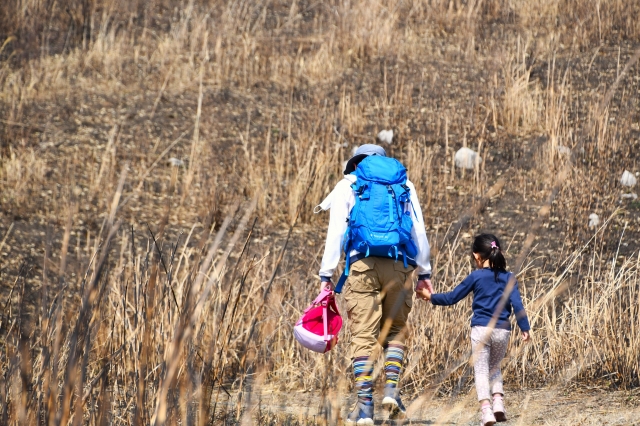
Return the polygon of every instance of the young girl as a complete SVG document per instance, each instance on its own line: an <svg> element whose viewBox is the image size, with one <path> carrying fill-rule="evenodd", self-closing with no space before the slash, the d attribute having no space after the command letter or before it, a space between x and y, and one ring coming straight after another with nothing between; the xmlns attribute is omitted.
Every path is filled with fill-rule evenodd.
<svg viewBox="0 0 640 426"><path fill-rule="evenodd" d="M499 240L493 234L481 234L475 238L472 247L473 257L478 268L466 278L452 291L447 293L431 294L426 290L418 290L418 296L425 300L430 300L432 304L446 306L455 304L473 292L473 316L471 322L472 357L474 365L475 383L482 413L482 425L489 426L497 422L507 421L503 401L503 383L500 364L505 355L509 340L511 327L509 318L513 310L524 341L529 341L529 323L514 276L513 288L506 302L500 307L502 296L512 274L506 271L506 263ZM493 396L493 408L490 402Z"/></svg>

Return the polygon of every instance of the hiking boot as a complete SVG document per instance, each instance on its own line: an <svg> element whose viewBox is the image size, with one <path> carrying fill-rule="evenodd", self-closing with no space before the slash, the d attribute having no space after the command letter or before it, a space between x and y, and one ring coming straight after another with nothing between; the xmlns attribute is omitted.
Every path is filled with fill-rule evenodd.
<svg viewBox="0 0 640 426"><path fill-rule="evenodd" d="M488 405L482 408L481 425L484 426L493 426L496 422L496 417L494 416L493 411L490 405Z"/></svg>
<svg viewBox="0 0 640 426"><path fill-rule="evenodd" d="M493 401L493 413L495 417L497 422L503 422L507 421L505 409L503 399L501 398L495 398Z"/></svg>
<svg viewBox="0 0 640 426"><path fill-rule="evenodd" d="M392 419L403 419L406 415L406 409L402 402L400 397L398 388L394 386L385 386L384 391L384 396L382 402L384 408L390 411L389 418Z"/></svg>
<svg viewBox="0 0 640 426"><path fill-rule="evenodd" d="M359 426L364 425L374 425L373 416L374 418L374 404L368 405L358 401L355 407L348 416L345 422L347 426L348 425L355 425Z"/></svg>

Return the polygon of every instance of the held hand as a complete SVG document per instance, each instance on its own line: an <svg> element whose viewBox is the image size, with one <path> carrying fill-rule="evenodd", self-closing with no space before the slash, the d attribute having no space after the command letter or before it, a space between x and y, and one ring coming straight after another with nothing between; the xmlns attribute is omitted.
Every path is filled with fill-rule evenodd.
<svg viewBox="0 0 640 426"><path fill-rule="evenodd" d="M529 342L530 340L530 335L528 331L524 331L523 333L522 331L522 341L525 342Z"/></svg>
<svg viewBox="0 0 640 426"><path fill-rule="evenodd" d="M431 293L434 293L433 287L431 281L431 279L426 279L424 280L419 280L417 283L416 287L416 291L425 288Z"/></svg>
<svg viewBox="0 0 640 426"><path fill-rule="evenodd" d="M334 289L334 284L330 281L321 281L320 286L320 291L327 289L333 291Z"/></svg>
<svg viewBox="0 0 640 426"><path fill-rule="evenodd" d="M422 290L418 290L416 291L417 297L421 299L426 301L430 301L431 299L431 293L425 288L420 289Z"/></svg>
<svg viewBox="0 0 640 426"><path fill-rule="evenodd" d="M417 297L423 300L430 300L433 289L430 278L425 280L419 280L416 286L415 290Z"/></svg>

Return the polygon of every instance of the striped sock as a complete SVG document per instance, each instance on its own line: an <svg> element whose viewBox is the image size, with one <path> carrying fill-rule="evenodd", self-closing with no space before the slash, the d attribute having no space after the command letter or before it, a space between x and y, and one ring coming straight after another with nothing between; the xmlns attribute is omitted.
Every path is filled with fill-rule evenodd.
<svg viewBox="0 0 640 426"><path fill-rule="evenodd" d="M386 378L386 386L396 387L399 381L399 377L403 362L405 345L397 343L389 343L385 353L385 363L384 367Z"/></svg>
<svg viewBox="0 0 640 426"><path fill-rule="evenodd" d="M355 379L355 384L359 401L367 405L373 404L373 382L372 378L373 372L373 363L370 361L368 356L363 356L361 357L357 357L353 359L353 367Z"/></svg>

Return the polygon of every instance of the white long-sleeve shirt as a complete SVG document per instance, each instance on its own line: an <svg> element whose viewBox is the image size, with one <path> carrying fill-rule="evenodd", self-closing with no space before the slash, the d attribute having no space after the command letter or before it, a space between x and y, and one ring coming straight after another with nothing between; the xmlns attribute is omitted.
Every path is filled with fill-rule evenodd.
<svg viewBox="0 0 640 426"><path fill-rule="evenodd" d="M345 175L315 211L330 209L330 218L320 272L320 277L332 277L341 257L344 236L348 226L348 221L351 210L355 204L355 196L351 185L357 181L355 174ZM431 274L430 253L430 246L428 242L421 209L414 184L407 179L406 183L410 191L410 198L413 208L408 204L406 208L411 212L413 223L411 232L413 241L416 245L418 250L415 259L418 275ZM360 253L355 250L351 250L350 257Z"/></svg>

